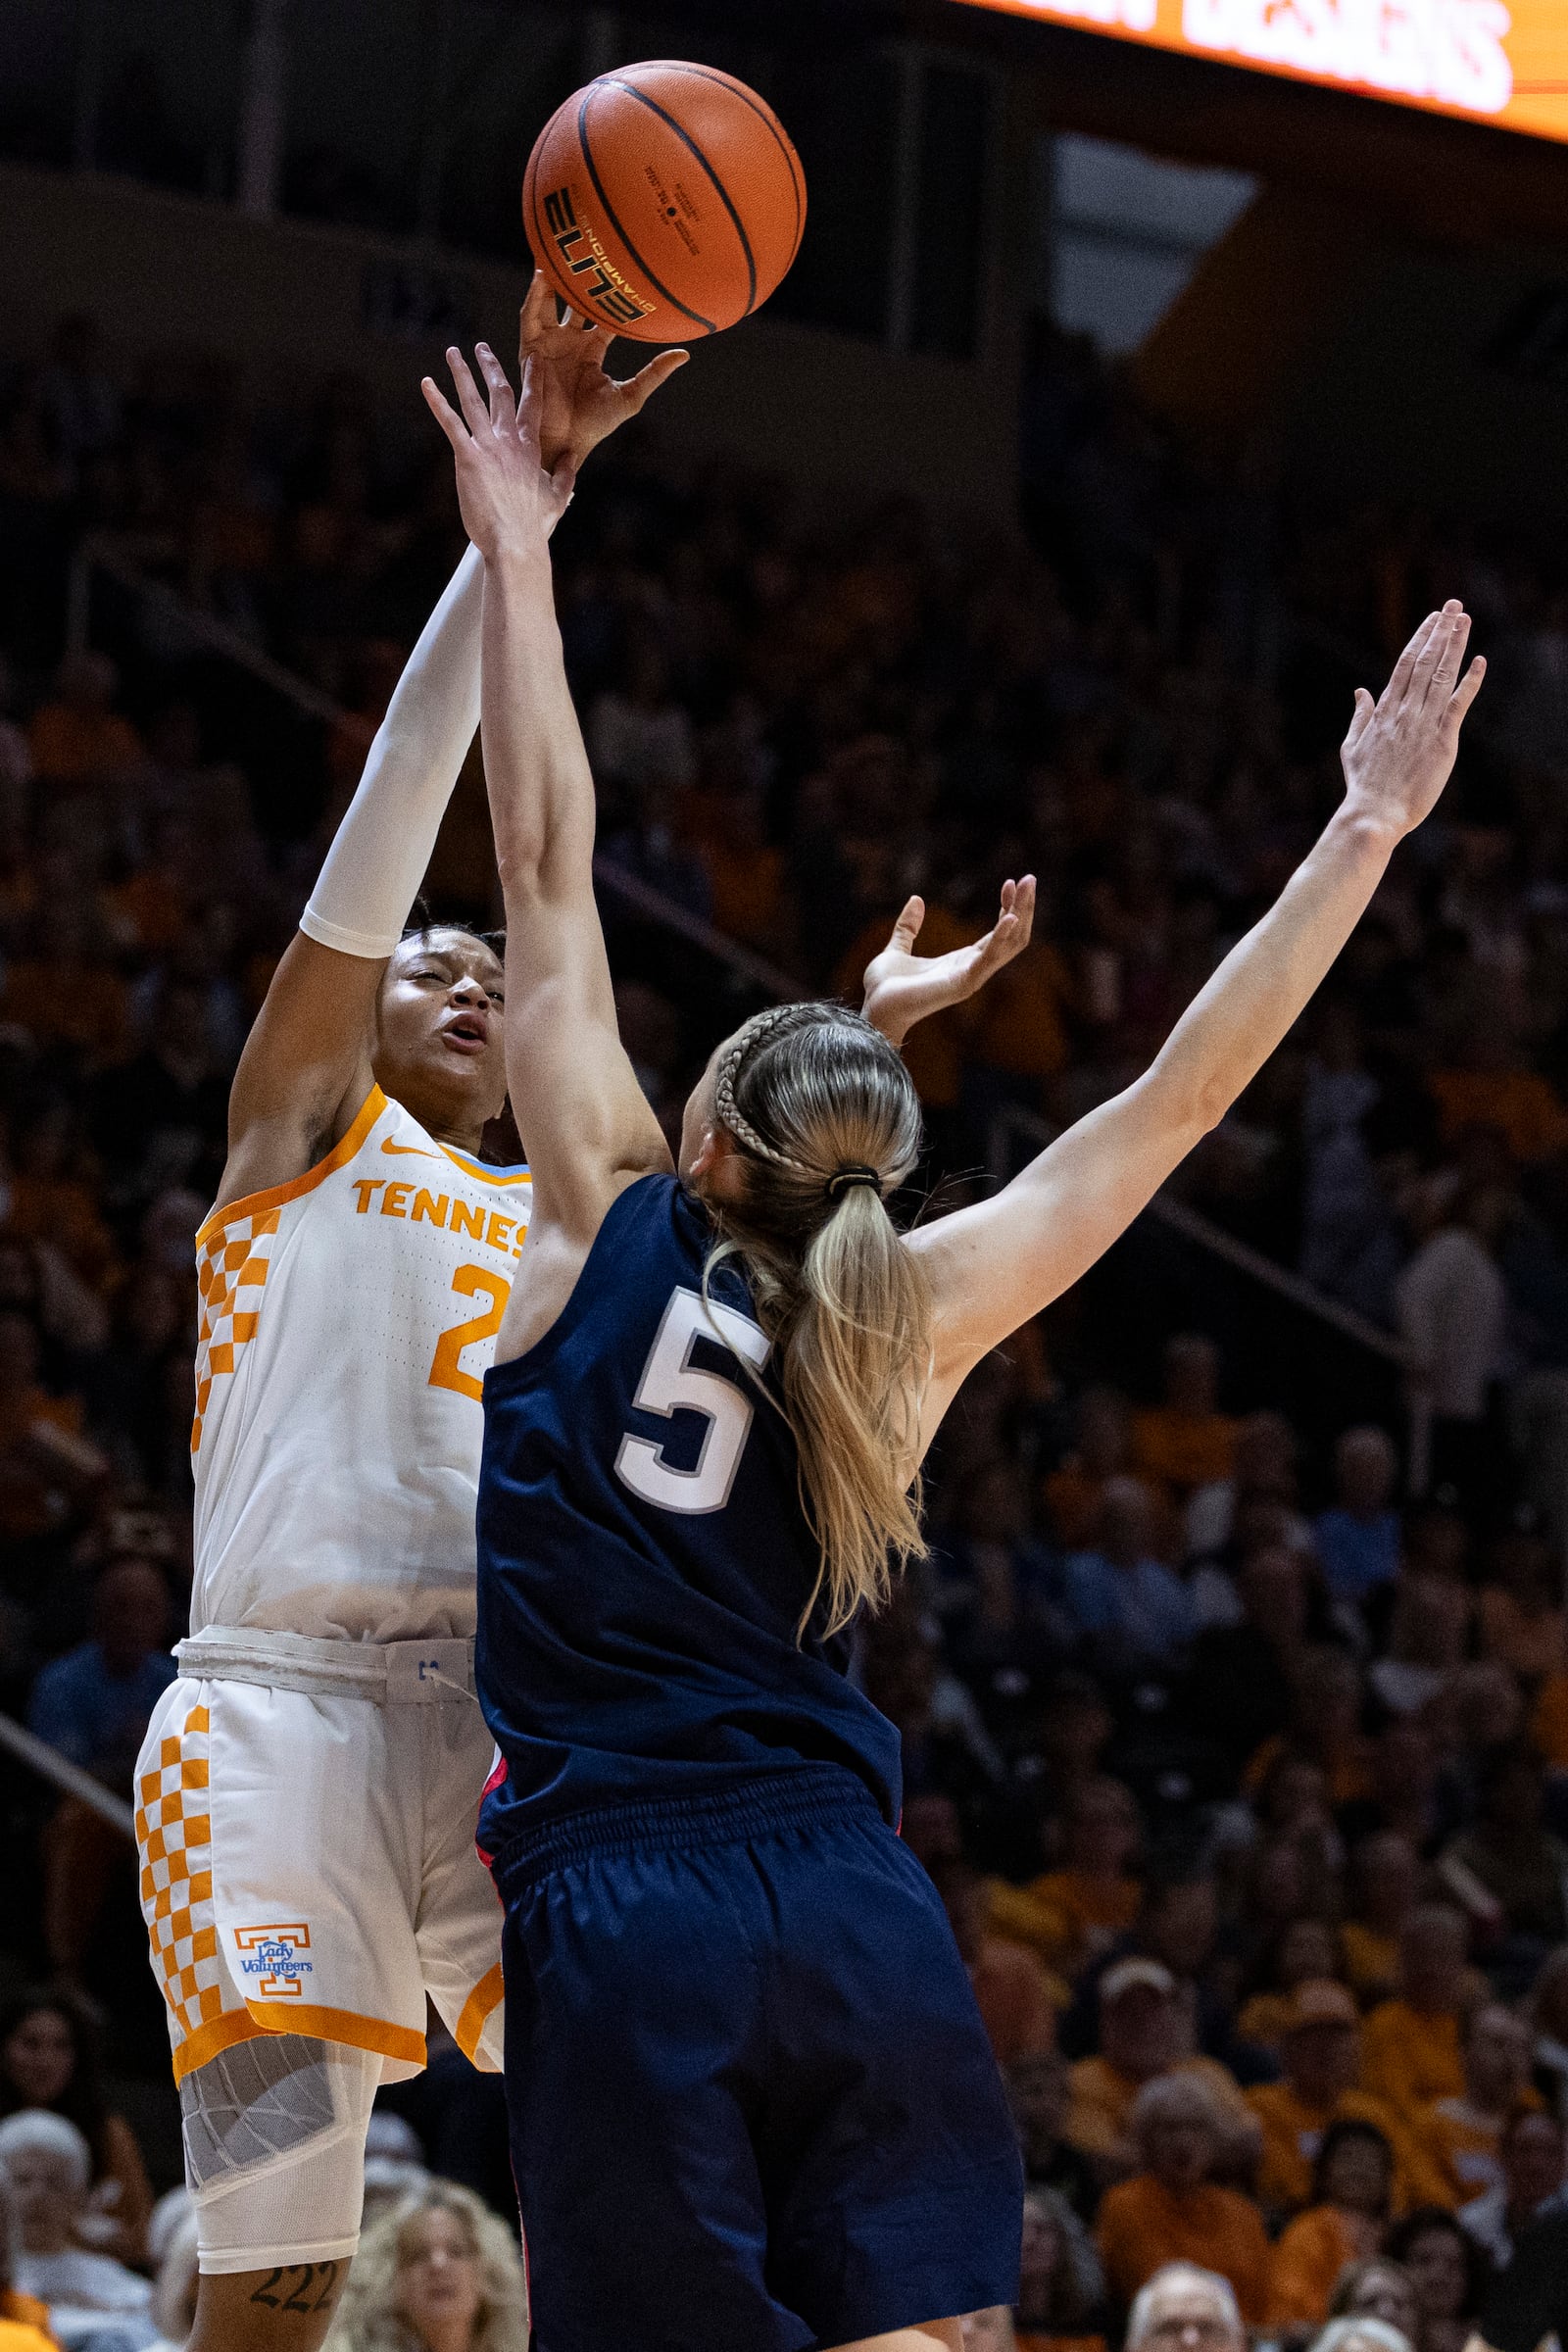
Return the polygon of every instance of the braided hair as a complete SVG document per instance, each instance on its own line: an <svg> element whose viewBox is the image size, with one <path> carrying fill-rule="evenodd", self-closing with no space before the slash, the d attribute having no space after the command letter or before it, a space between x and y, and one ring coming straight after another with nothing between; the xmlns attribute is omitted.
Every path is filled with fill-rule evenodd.
<svg viewBox="0 0 1568 2352"><path fill-rule="evenodd" d="M803 1630L824 1598L824 1632L841 1629L864 1601L876 1606L888 1597L894 1568L924 1554L916 1459L920 1394L929 1366L931 1308L925 1277L887 1214L886 1199L910 1172L920 1148L920 1115L912 1084L898 1052L861 1016L830 1004L770 1006L744 1025L721 1054L713 1077L713 1112L747 1168L738 1200L710 1204L723 1238L707 1271L732 1252L743 1262L759 1316L774 1343L785 1409L798 1448L803 1501L820 1546L819 1578L801 1620Z"/></svg>

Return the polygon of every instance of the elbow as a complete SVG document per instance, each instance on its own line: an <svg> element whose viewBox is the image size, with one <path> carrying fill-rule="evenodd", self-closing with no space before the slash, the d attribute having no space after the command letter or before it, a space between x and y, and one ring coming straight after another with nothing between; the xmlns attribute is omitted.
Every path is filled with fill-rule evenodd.
<svg viewBox="0 0 1568 2352"><path fill-rule="evenodd" d="M1180 1141L1180 1157L1184 1155L1222 1122L1234 1100L1236 1090L1212 1074L1191 1073L1163 1068L1157 1059L1147 1079L1158 1102L1161 1123L1172 1138Z"/></svg>

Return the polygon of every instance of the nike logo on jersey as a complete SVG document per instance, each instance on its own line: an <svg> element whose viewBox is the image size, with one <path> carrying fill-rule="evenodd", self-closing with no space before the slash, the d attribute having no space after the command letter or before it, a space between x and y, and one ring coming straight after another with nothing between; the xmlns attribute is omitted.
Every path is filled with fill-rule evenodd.
<svg viewBox="0 0 1568 2352"><path fill-rule="evenodd" d="M389 1155L407 1155L436 1157L441 1155L416 1147L406 1147L398 1145L390 1139L384 1139L381 1148L382 1152Z"/></svg>

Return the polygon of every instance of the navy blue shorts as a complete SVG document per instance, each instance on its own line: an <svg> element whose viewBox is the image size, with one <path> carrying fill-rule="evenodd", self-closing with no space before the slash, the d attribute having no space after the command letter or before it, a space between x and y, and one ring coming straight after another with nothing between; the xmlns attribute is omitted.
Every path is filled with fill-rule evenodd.
<svg viewBox="0 0 1568 2352"><path fill-rule="evenodd" d="M737 1793L578 1814L510 1847L494 1865L505 1906L506 2075L514 2161L526 2237L538 2352L804 2352L1016 2300L1023 2178L1004 2089L948 1923L932 1885L853 1774L825 1765L769 1775Z"/></svg>

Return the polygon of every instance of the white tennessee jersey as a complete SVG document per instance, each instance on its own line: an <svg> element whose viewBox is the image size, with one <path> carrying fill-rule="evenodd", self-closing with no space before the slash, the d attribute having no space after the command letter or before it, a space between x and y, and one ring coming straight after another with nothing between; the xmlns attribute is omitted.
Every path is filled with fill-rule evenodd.
<svg viewBox="0 0 1568 2352"><path fill-rule="evenodd" d="M491 1168L436 1142L407 1109L374 1088L337 1148L302 1177L215 1209L197 1235L200 1315L194 1430L195 1547L192 1628L242 1627L375 1642L471 1635L475 1621L475 1510L483 1423L481 1389L515 1271L532 1197L526 1168Z"/></svg>

